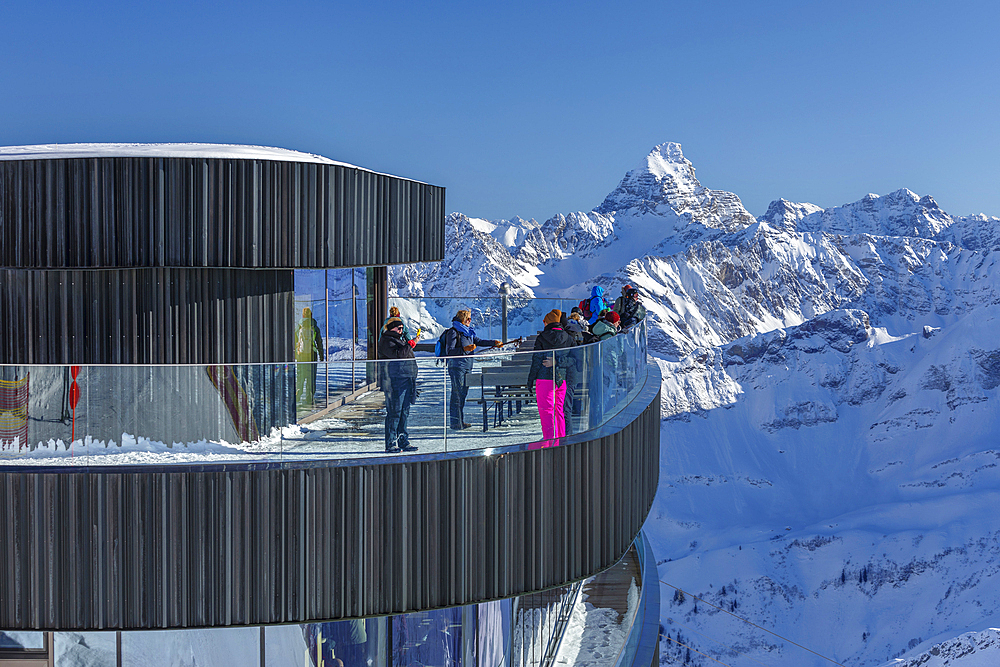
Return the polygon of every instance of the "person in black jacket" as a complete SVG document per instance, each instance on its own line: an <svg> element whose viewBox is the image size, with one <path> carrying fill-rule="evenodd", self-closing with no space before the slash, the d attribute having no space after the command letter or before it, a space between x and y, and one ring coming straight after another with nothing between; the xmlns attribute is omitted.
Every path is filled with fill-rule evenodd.
<svg viewBox="0 0 1000 667"><path fill-rule="evenodd" d="M385 394L386 415L385 428L385 442L386 452L391 453L416 451L417 447L410 444L407 429L407 421L410 408L415 399L417 390L417 366L412 349L403 338L403 321L398 318L390 318L386 324L386 329L378 341L377 352L378 359L391 360L378 364L378 379L380 388Z"/></svg>
<svg viewBox="0 0 1000 667"><path fill-rule="evenodd" d="M570 334L564 330L561 323L562 311L557 309L551 311L543 318L544 330L536 337L533 356L528 378L529 391L533 389L535 393L544 439L566 436L565 401L567 378L571 371L572 358L568 352L546 352L574 347L575 342Z"/></svg>
<svg viewBox="0 0 1000 667"><path fill-rule="evenodd" d="M639 292L635 289L628 286L620 300L620 307L617 302L615 310L620 316L620 325L623 330L633 326L646 317L646 311L640 300Z"/></svg>
<svg viewBox="0 0 1000 667"><path fill-rule="evenodd" d="M475 331L471 326L471 310L464 309L457 312L452 322L452 327L445 332L444 353L447 359L448 372L451 383L451 389L449 403L449 420L451 429L458 430L468 428L472 425L464 421L464 408L469 388L467 376L473 368L473 355L476 347L483 346L499 347L502 341L478 338Z"/></svg>

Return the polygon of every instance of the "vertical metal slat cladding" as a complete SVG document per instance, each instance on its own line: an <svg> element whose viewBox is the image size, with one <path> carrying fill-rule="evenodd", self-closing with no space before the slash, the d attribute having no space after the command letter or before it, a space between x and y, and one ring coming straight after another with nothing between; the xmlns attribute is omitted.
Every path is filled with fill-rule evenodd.
<svg viewBox="0 0 1000 667"><path fill-rule="evenodd" d="M282 313L285 323L292 320L293 275L291 270L175 269L29 271L21 269L0 269L0 314L4 315L7 334L0 339L0 362L7 364L44 364L283 363L293 360L290 335L284 326L254 315L253 303L260 302L272 314Z"/></svg>

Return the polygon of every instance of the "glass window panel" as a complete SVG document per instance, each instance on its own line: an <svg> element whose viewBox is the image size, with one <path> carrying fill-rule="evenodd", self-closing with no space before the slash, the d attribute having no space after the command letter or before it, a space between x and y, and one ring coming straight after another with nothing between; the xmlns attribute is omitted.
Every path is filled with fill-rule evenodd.
<svg viewBox="0 0 1000 667"><path fill-rule="evenodd" d="M54 661L55 667L115 667L117 656L116 632L55 632L54 637Z"/></svg>
<svg viewBox="0 0 1000 667"><path fill-rule="evenodd" d="M197 665L201 667L227 667L233 665L260 665L259 627L249 628L228 628L170 631L135 631L122 633L122 667L174 667L180 665Z"/></svg>
<svg viewBox="0 0 1000 667"><path fill-rule="evenodd" d="M337 659L342 661L345 667L359 667L369 665L386 665L387 643L386 639L387 621L384 617L375 619L352 619L335 622L302 625L297 628L302 635L307 652L305 656L307 662L297 663L321 667L332 667ZM265 643L270 643L266 637Z"/></svg>
<svg viewBox="0 0 1000 667"><path fill-rule="evenodd" d="M0 631L0 649L12 649L41 650L45 648L45 644L44 633L40 632Z"/></svg>
<svg viewBox="0 0 1000 667"><path fill-rule="evenodd" d="M267 626L264 633L265 655L264 667L301 667L312 664L309 648L302 630L302 626L297 625Z"/></svg>

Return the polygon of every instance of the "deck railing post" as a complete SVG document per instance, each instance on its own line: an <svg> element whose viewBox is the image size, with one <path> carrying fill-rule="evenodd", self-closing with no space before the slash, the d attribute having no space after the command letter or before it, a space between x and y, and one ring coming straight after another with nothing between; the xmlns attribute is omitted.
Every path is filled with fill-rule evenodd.
<svg viewBox="0 0 1000 667"><path fill-rule="evenodd" d="M506 343L508 340L508 325L507 321L508 313L508 301L509 287L508 283L504 282L498 287L501 295L501 336L502 342Z"/></svg>

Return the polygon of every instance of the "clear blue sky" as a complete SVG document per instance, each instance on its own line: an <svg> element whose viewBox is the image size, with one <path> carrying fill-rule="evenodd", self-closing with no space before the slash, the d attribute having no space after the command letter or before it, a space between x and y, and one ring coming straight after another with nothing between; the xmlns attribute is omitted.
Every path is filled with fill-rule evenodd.
<svg viewBox="0 0 1000 667"><path fill-rule="evenodd" d="M448 210L489 218L517 216L538 218L595 207L654 144L679 141L705 186L736 192L755 216L777 197L832 206L905 187L934 197L949 213L1000 215L1000 2L629 2L519 3L419 2L149 3L0 1L0 145L60 142L212 142L262 144L302 150L448 187Z"/></svg>

